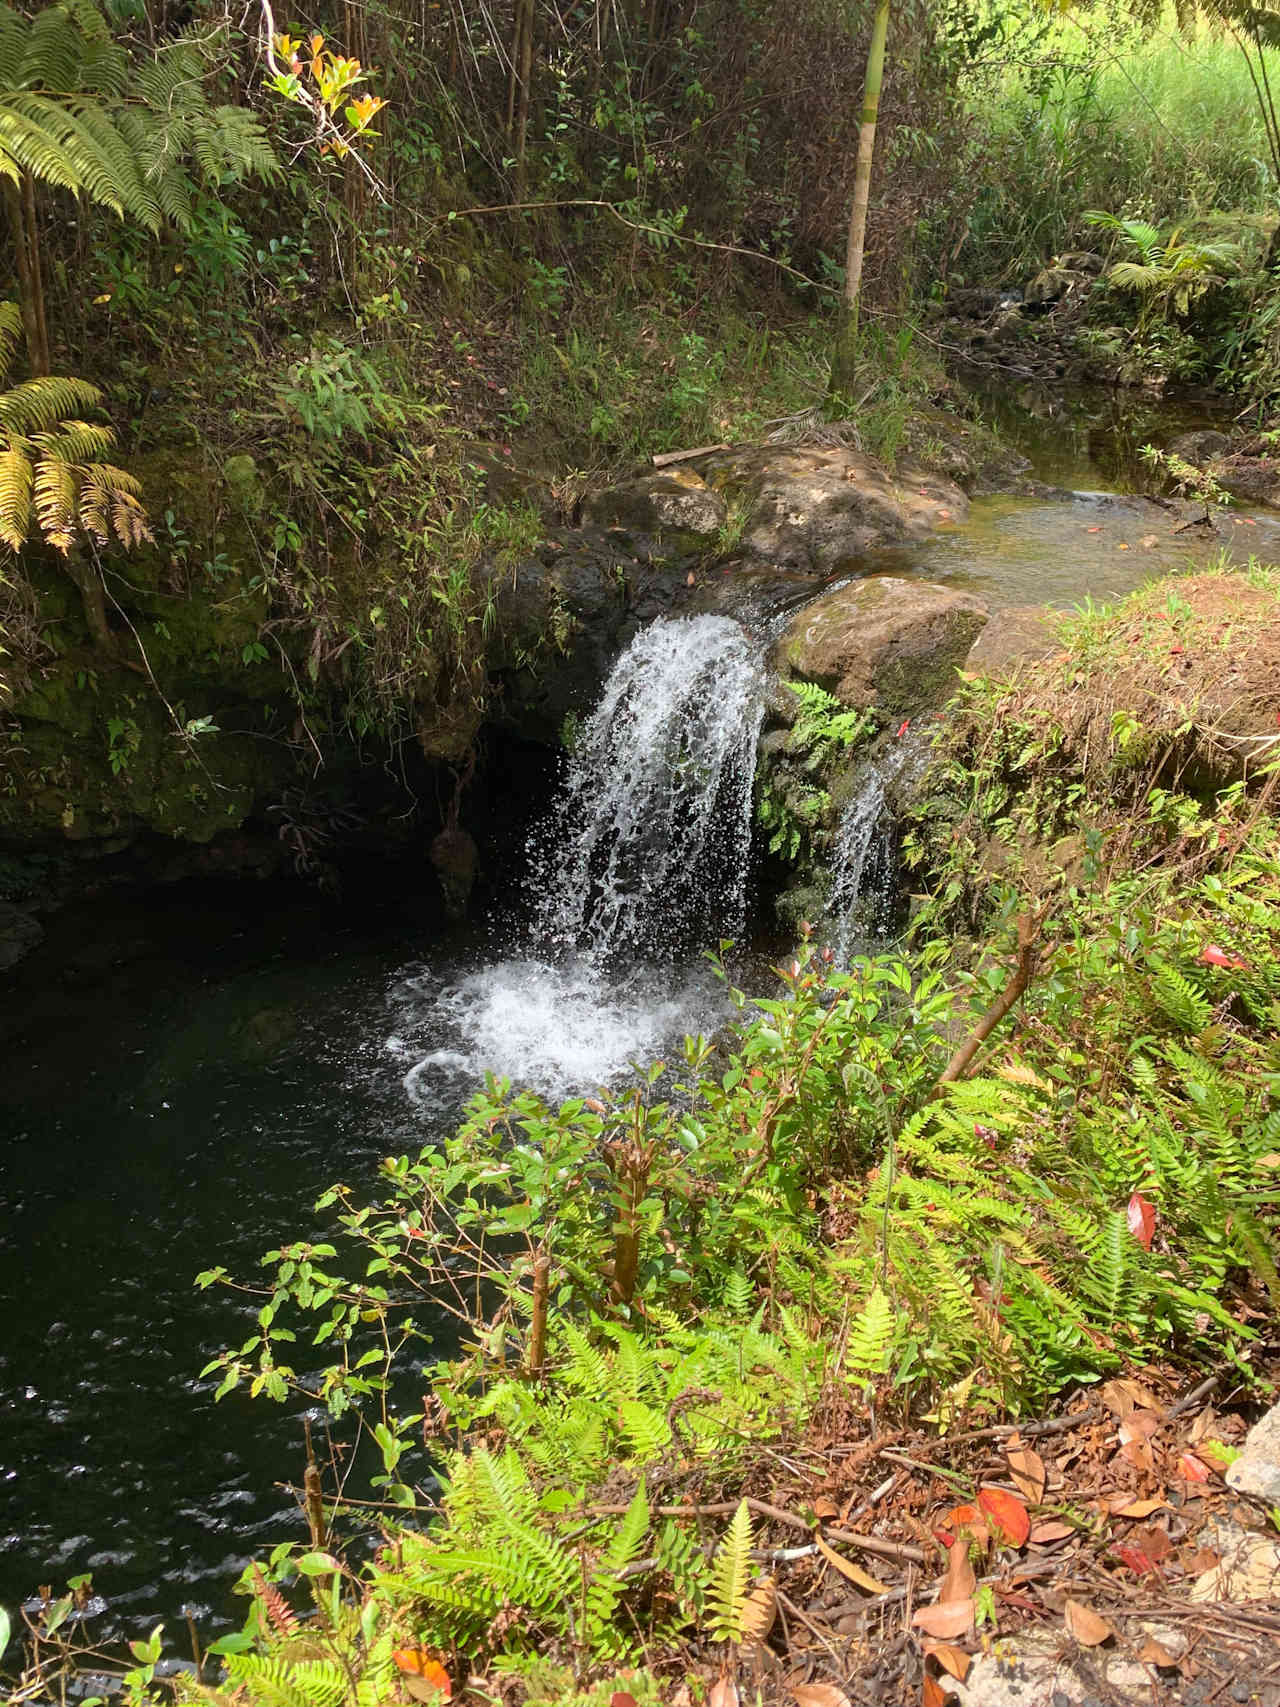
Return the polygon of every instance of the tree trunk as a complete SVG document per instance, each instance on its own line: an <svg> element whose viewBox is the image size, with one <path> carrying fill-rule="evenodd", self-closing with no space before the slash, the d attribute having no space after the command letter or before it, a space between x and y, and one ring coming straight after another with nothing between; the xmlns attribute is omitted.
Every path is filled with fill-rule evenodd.
<svg viewBox="0 0 1280 1707"><path fill-rule="evenodd" d="M859 325L859 305L872 167L890 12L889 0L878 0L868 57L847 244L844 294L837 325L828 396L831 402L848 402L856 365Z"/></svg>
<svg viewBox="0 0 1280 1707"><path fill-rule="evenodd" d="M512 45L507 104L507 124L509 143L515 165L513 184L517 201L523 195L526 176L526 151L532 69L534 22L534 0L516 0L514 39Z"/></svg>
<svg viewBox="0 0 1280 1707"><path fill-rule="evenodd" d="M22 187L6 178L2 180L6 211L13 237L19 300L30 368L33 377L44 377L50 373L50 358L44 314L37 241L34 223L34 193L28 199L29 177Z"/></svg>
<svg viewBox="0 0 1280 1707"><path fill-rule="evenodd" d="M63 567L80 592L86 622L96 647L107 656L115 656L118 650L116 640L107 618L103 581L97 569L72 549L63 559Z"/></svg>

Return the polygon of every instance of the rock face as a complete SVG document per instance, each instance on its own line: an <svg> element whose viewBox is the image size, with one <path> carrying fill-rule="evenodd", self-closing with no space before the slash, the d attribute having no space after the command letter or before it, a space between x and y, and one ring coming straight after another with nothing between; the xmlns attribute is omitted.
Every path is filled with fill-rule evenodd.
<svg viewBox="0 0 1280 1707"><path fill-rule="evenodd" d="M847 571L867 552L883 546L921 538L941 525L965 520L969 503L961 488L948 479L905 464L894 478L872 458L853 449L761 446L712 455L702 467L706 482L725 498L741 524L734 554L788 571L824 576Z"/></svg>
<svg viewBox="0 0 1280 1707"><path fill-rule="evenodd" d="M1168 445L1168 452L1196 466L1203 466L1210 460L1227 452L1230 448L1230 441L1227 435L1212 429L1198 429L1181 434Z"/></svg>
<svg viewBox="0 0 1280 1707"><path fill-rule="evenodd" d="M716 542L729 517L726 500L692 469L676 468L645 476L582 499L582 517L584 524L604 528L621 528L629 533L650 536L674 553L702 550Z"/></svg>
<svg viewBox="0 0 1280 1707"><path fill-rule="evenodd" d="M934 584L889 577L875 577L852 582L816 600L797 614L776 649L775 661L782 672L817 682L851 708L876 707L887 718L907 716L942 703L952 688L956 668L963 663L988 616L988 608L974 596Z"/></svg>
<svg viewBox="0 0 1280 1707"><path fill-rule="evenodd" d="M1237 1491L1251 1496L1270 1506L1280 1505L1280 1405L1276 1405L1249 1431L1241 1456L1234 1461L1226 1472L1227 1485Z"/></svg>
<svg viewBox="0 0 1280 1707"><path fill-rule="evenodd" d="M658 555L665 542L647 535L591 527L575 530L544 544L536 555L495 577L494 594L498 617L487 663L502 691L489 716L531 739L555 746L567 716L588 713L616 657L643 624L674 609L687 592L687 557L674 562Z"/></svg>

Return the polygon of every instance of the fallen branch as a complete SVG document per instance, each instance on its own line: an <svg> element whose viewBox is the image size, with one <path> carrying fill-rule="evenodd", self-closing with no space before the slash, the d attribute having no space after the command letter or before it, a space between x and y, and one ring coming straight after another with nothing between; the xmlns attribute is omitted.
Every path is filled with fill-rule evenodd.
<svg viewBox="0 0 1280 1707"><path fill-rule="evenodd" d="M962 1078L982 1044L1006 1016L1026 990L1035 972L1038 950L1039 931L1047 909L1047 904L1038 911L1023 913L1018 920L1018 953L1015 968L1001 994L982 1017L970 1036L953 1055L936 1082L935 1089Z"/></svg>
<svg viewBox="0 0 1280 1707"><path fill-rule="evenodd" d="M673 452L652 454L650 461L655 469L661 469L715 453L729 451L732 447L725 443L719 443Z"/></svg>

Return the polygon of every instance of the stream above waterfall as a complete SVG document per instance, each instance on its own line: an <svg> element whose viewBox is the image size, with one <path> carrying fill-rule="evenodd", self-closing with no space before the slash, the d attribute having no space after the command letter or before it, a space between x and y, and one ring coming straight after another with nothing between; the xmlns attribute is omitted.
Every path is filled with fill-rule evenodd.
<svg viewBox="0 0 1280 1707"><path fill-rule="evenodd" d="M206 1640L237 1616L229 1589L242 1563L274 1541L304 1534L288 1482L301 1474L301 1412L233 1395L216 1407L200 1368L223 1346L245 1338L249 1303L191 1286L196 1271L214 1264L252 1278L260 1254L282 1238L307 1235L314 1197L335 1178L371 1190L380 1158L441 1139L487 1071L556 1098L616 1078L669 1049L686 1030L715 1031L731 1010L704 953L728 935L747 945L733 975L762 981L765 955L752 962L751 794L768 640L722 614L654 622L616 662L595 715L579 727L558 802L534 828L504 916L450 936L410 883L372 882L345 905L283 885L184 884L135 897L108 891L50 918L45 945L11 977L0 1089L0 1287L9 1307L0 1365L0 1605L87 1570L107 1605L101 1633L143 1634L164 1617L173 1635L191 1606ZM1096 458L1091 428L1035 469L1057 496L977 499L969 520L906 550L877 553L865 569L972 586L994 605L1110 598L1154 574L1217 554L1219 543L1153 526L1150 507L1104 490L1119 477ZM849 800L833 907L843 949L854 941L856 903L874 861L886 776L878 771ZM1233 551L1280 555L1278 518L1240 509L1227 524ZM430 1475L422 1454L408 1475Z"/></svg>

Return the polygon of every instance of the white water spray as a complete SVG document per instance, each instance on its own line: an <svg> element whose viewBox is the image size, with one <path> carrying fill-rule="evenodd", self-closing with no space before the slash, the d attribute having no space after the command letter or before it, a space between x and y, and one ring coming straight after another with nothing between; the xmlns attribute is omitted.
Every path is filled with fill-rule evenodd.
<svg viewBox="0 0 1280 1707"><path fill-rule="evenodd" d="M700 946L741 932L745 921L756 747L764 710L766 678L759 645L728 617L705 615L657 621L638 634L614 666L595 711L584 726L559 801L540 836L534 866L537 889L528 950L441 987L428 977L410 977L396 993L396 1032L387 1049L410 1065L403 1081L416 1104L437 1108L490 1071L554 1098L618 1078L635 1061L651 1058L686 1031L709 1031L723 1020L724 990L695 952Z"/></svg>
<svg viewBox="0 0 1280 1707"><path fill-rule="evenodd" d="M833 945L840 963L847 963L855 938L879 922L883 926L889 876L886 854L887 790L904 767L908 750L901 741L867 765L838 822L831 855L831 887L827 913L835 928ZM880 878L881 888L873 893L871 881L873 874Z"/></svg>

